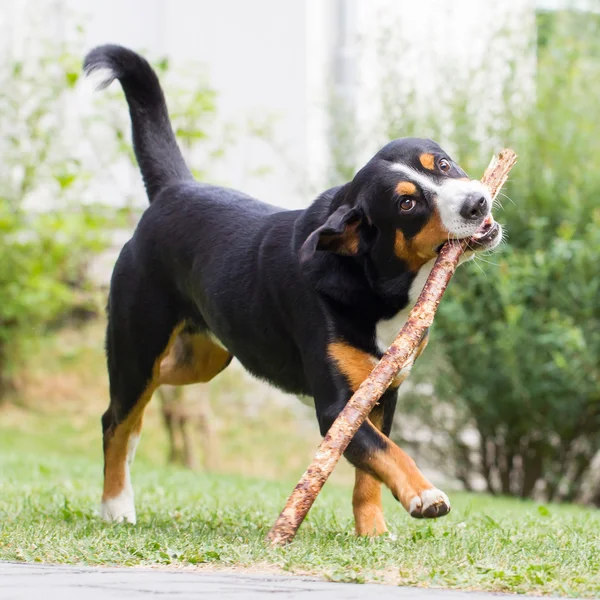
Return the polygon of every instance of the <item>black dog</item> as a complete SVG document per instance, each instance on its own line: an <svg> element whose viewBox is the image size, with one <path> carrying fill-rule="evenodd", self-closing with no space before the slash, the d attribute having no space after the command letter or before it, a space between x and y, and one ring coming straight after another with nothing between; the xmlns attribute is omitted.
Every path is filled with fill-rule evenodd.
<svg viewBox="0 0 600 600"><path fill-rule="evenodd" d="M501 239L501 227L492 220L490 195L478 181L472 181L434 141L410 138L393 141L380 150L349 183L326 191L305 210L285 210L260 202L237 191L195 182L183 159L170 124L165 100L158 79L148 63L134 52L116 45L94 48L85 61L85 72L107 69L103 87L118 79L123 87L130 110L135 151L150 202L132 238L123 248L113 273L108 306L107 355L110 384L110 405L102 419L105 461L102 512L105 519L136 521L129 470L141 429L144 407L160 384L182 385L209 381L236 357L251 373L289 392L314 398L320 433L324 434L400 328L425 281L441 245L450 238L475 237L474 250L494 248ZM357 469L353 501L357 534L370 535L387 531L381 507L381 481L385 484L413 517L439 517L451 510L447 496L426 480L413 461L389 439L399 383L409 374L407 367L354 437L345 455ZM415 355L425 349L426 337Z"/></svg>

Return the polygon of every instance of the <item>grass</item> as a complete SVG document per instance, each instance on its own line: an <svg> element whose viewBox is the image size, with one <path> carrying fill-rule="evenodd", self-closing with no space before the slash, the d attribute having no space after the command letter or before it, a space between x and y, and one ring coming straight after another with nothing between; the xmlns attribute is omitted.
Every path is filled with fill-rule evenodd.
<svg viewBox="0 0 600 600"><path fill-rule="evenodd" d="M337 581L372 582L586 597L600 596L600 512L575 506L541 505L525 501L453 492L453 513L438 521L413 521L387 492L385 499L387 521L396 538L362 539L354 538L347 467L324 490L291 547L271 550L263 539L311 454L316 439L312 430L297 429L285 411L271 421L273 430L258 451L260 465L249 459L260 437L252 432L245 448L239 421L262 422L264 415L239 417L240 405L231 399L231 419L238 415L237 426L224 422L220 430L235 437L232 449L241 454L238 468L229 458L223 462L227 474L199 474L164 465L163 439L156 416L150 415L133 471L134 486L137 494L138 526L104 524L98 519L97 508L101 484L101 464L98 420L103 390L92 374L103 370L95 365L95 351L75 353L82 358L68 358L73 348L62 339L62 359L48 359L21 389L26 390L27 410L13 408L0 411L0 560L97 565L160 566L167 568L229 568L311 574ZM70 397L82 382L58 380L65 359L72 374L86 364L86 402ZM66 400L58 407L52 395L57 384ZM47 384L46 396L34 403L29 394L43 394L42 381ZM293 460L284 475L285 456ZM249 471L261 477L241 476Z"/></svg>

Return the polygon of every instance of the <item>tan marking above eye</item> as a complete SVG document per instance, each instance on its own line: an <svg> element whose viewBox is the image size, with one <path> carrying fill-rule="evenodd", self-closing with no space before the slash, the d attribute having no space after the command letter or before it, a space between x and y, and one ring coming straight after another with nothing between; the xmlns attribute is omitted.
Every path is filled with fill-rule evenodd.
<svg viewBox="0 0 600 600"><path fill-rule="evenodd" d="M434 170L435 166L435 158L433 154L429 153L425 153L420 155L419 159L422 166L426 169L430 170Z"/></svg>
<svg viewBox="0 0 600 600"><path fill-rule="evenodd" d="M407 181L401 181L396 186L395 190L398 195L414 195L417 190L416 186L412 183Z"/></svg>

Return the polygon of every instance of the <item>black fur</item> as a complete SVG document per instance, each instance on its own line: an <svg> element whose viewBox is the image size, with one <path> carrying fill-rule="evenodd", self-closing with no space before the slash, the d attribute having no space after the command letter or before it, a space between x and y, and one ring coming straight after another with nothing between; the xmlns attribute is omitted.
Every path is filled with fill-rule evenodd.
<svg viewBox="0 0 600 600"><path fill-rule="evenodd" d="M176 326L184 321L189 331L210 332L252 373L288 392L313 396L321 432L325 433L352 393L349 382L330 358L327 347L337 339L376 357L382 356L375 337L376 323L392 317L408 304L410 287L417 273L394 249L397 232L414 241L435 212L432 192L417 186L417 206L408 214L401 213L396 185L403 178L390 167L395 163L408 165L436 183L465 175L433 141L409 138L389 142L349 183L326 191L305 210L285 210L256 200L240 192L193 181L175 141L159 81L147 62L132 51L114 45L94 49L84 61L87 72L103 67L110 68L123 87L131 115L135 151L151 203L117 261L111 283L107 343L111 405L103 420L105 432L122 422L136 404L152 376L153 368ZM385 449L386 443L366 421L345 453L352 463L368 471L368 459L374 449ZM450 161L451 171L425 169L418 159L425 153ZM391 389L384 398L385 433L389 433L397 394Z"/></svg>
<svg viewBox="0 0 600 600"><path fill-rule="evenodd" d="M126 95L131 117L134 149L142 174L150 202L152 202L157 193L167 185L193 179L185 163L178 146L172 129L164 96L156 74L146 60L134 52L116 45L105 45L94 49L87 56L84 62L84 69L87 74L102 68L109 69L113 74L113 78L104 82L102 87L106 87L115 79L119 80Z"/></svg>

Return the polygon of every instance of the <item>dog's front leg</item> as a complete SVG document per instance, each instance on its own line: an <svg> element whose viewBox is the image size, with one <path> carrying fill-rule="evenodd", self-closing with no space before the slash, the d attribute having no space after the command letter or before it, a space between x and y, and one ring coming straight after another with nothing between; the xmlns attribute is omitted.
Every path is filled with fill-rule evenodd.
<svg viewBox="0 0 600 600"><path fill-rule="evenodd" d="M450 512L450 503L447 495L430 483L416 465L415 461L382 432L377 429L371 420L367 420L360 428L349 445L344 455L362 474L357 475L353 500L357 533L363 535L386 532L383 514L377 508L380 504L380 495L377 489L377 482L383 482L391 491L394 496L414 518L437 518ZM344 405L335 405L323 413L320 419L322 430L328 430ZM390 400L384 396L383 402Z"/></svg>
<svg viewBox="0 0 600 600"><path fill-rule="evenodd" d="M447 514L450 510L450 503L448 497L427 480L417 466L413 459L386 436L367 422L361 428L349 446L345 454L346 458L358 468L371 474L382 482L391 490L393 495L414 518L435 518Z"/></svg>
<svg viewBox="0 0 600 600"><path fill-rule="evenodd" d="M366 422L361 426L346 450L345 456L357 469L353 501L356 529L358 535L371 535L387 532L381 506L380 482L384 483L392 492L395 497L414 518L433 518L445 515L450 511L450 504L446 495L425 478L412 459L388 437L391 430L397 395L397 386L401 383L400 379L386 392ZM315 401L322 435L326 433L355 390L370 372L373 366L374 357L368 353L344 343L329 346L331 374L327 381L321 380L316 387ZM426 338L416 353L421 353L426 343ZM408 375L409 368L399 376L403 379Z"/></svg>

